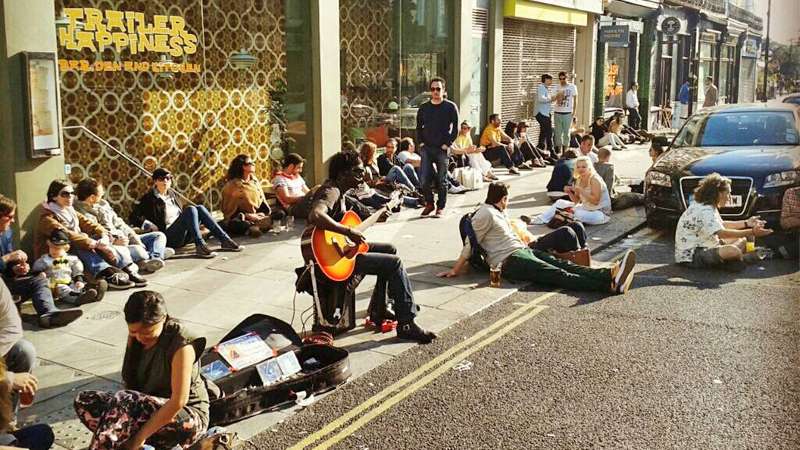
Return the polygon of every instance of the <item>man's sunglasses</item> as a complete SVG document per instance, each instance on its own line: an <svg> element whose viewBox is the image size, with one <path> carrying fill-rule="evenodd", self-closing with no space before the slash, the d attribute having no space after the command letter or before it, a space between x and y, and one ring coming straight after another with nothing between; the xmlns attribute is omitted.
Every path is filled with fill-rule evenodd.
<svg viewBox="0 0 800 450"><path fill-rule="evenodd" d="M442 91L442 88L440 87L431 87L431 91L434 92L438 92Z"/></svg>
<svg viewBox="0 0 800 450"><path fill-rule="evenodd" d="M76 195L75 194L74 191L70 191L64 190L65 191L60 191L58 195L63 198L69 198Z"/></svg>
<svg viewBox="0 0 800 450"><path fill-rule="evenodd" d="M155 179L158 181L170 181L174 178L170 175L167 176Z"/></svg>

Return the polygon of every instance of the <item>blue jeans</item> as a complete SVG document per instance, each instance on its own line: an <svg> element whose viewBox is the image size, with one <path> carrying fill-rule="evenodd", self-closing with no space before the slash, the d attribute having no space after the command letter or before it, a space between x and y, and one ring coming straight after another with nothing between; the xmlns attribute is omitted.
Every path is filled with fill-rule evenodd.
<svg viewBox="0 0 800 450"><path fill-rule="evenodd" d="M205 244L201 234L200 227L201 224L210 230L211 234L221 242L232 240L229 236L219 225L213 218L208 210L202 205L185 207L179 217L165 231L168 246L176 249L184 246L193 241L197 245Z"/></svg>
<svg viewBox="0 0 800 450"><path fill-rule="evenodd" d="M150 232L138 236L142 242L143 246L137 245L129 245L128 248L131 254L133 261L137 262L150 259L164 259L164 252L167 245L167 238L165 234L161 232Z"/></svg>
<svg viewBox="0 0 800 450"><path fill-rule="evenodd" d="M556 147L568 147L570 143L570 129L572 122L573 113L554 113L555 123L555 128L554 143Z"/></svg>
<svg viewBox="0 0 800 450"><path fill-rule="evenodd" d="M95 276L99 273L109 268L110 266L100 255L93 251L78 249L74 251L74 252L85 266L85 270L89 272L91 275Z"/></svg>
<svg viewBox="0 0 800 450"><path fill-rule="evenodd" d="M16 438L16 442L14 445L17 447L33 450L49 450L52 446L54 442L54 434L50 426L45 424L37 424L22 428L12 433L11 434Z"/></svg>
<svg viewBox="0 0 800 450"><path fill-rule="evenodd" d="M19 339L4 356L5 363L8 370L13 373L30 373L36 364L36 350L32 343L24 339ZM19 402L19 397L17 392L12 392L11 397L13 414L16 414Z"/></svg>
<svg viewBox="0 0 800 450"><path fill-rule="evenodd" d="M437 209L442 209L446 206L447 192L448 191L446 180L448 172L448 153L440 148L434 148L423 145L421 159L421 190L428 205L432 205L434 201L432 186L436 182L438 197L436 205Z"/></svg>
<svg viewBox="0 0 800 450"><path fill-rule="evenodd" d="M26 300L31 299L34 307L38 315L43 315L56 310L53 297L46 278L41 276L27 276L22 278L10 279L6 279L6 283L12 295L17 295Z"/></svg>
<svg viewBox="0 0 800 450"><path fill-rule="evenodd" d="M419 181L413 168L410 164L406 164L402 169L398 166L393 166L386 176L387 181L405 185L406 186L413 191L419 188Z"/></svg>
<svg viewBox="0 0 800 450"><path fill-rule="evenodd" d="M396 256L397 250L393 245L380 243L369 243L369 251L365 254L361 254L356 257L354 272L359 274L378 275L373 298L386 298L387 286L389 296L394 302L394 311L398 320L402 322L411 322L418 312L418 308L413 299L413 290L411 282L400 258Z"/></svg>

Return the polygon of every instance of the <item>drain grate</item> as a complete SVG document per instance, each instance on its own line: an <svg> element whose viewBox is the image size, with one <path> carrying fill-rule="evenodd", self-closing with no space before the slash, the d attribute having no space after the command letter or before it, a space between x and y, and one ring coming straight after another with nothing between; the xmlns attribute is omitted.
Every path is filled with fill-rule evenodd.
<svg viewBox="0 0 800 450"><path fill-rule="evenodd" d="M110 320L114 319L122 315L121 311L110 310L108 311L101 311L90 315L86 318L89 320L101 321Z"/></svg>

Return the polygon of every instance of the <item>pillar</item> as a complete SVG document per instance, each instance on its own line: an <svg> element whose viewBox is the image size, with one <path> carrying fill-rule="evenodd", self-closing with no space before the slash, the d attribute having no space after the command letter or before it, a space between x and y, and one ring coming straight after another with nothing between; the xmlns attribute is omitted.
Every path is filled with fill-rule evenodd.
<svg viewBox="0 0 800 450"><path fill-rule="evenodd" d="M594 82L594 89L593 96L589 97L593 99L593 118L596 117L603 116L604 108L605 67L606 55L606 44L602 42L597 42L596 47L596 63L594 66L595 75Z"/></svg>
<svg viewBox="0 0 800 450"><path fill-rule="evenodd" d="M596 59L598 23L595 15L590 15L586 27L576 27L575 69L576 77L575 83L579 93L575 107L575 112L579 125L589 126L592 121L593 100L596 94L596 77L595 66L602 67L604 59ZM602 96L602 83L600 92Z"/></svg>
<svg viewBox="0 0 800 450"><path fill-rule="evenodd" d="M653 102L653 96L652 79L651 75L654 56L654 50L657 39L657 34L656 25L657 17L645 19L643 30L640 39L637 79L639 84L639 89L638 94L640 103L639 112L642 119L642 128L647 130L650 122L650 109Z"/></svg>
<svg viewBox="0 0 800 450"><path fill-rule="evenodd" d="M454 79L449 81L447 90L450 97L458 106L460 114L460 119L468 119L472 106L472 93L471 80L473 68L472 63L472 10L473 0L455 0L454 46Z"/></svg>
<svg viewBox="0 0 800 450"><path fill-rule="evenodd" d="M488 34L489 32L489 57L487 106L488 115L489 114L502 112L502 76L503 54L503 8L504 2L501 0L491 0L490 4Z"/></svg>
<svg viewBox="0 0 800 450"><path fill-rule="evenodd" d="M18 205L15 235L21 242L21 248L31 250L33 232L37 222L39 205L44 200L48 185L54 178L65 178L63 150L60 155L42 159L30 159L28 150L26 117L28 110L22 75L22 52L57 52L54 4L53 0L0 0L0 78L0 154L0 192L16 201Z"/></svg>

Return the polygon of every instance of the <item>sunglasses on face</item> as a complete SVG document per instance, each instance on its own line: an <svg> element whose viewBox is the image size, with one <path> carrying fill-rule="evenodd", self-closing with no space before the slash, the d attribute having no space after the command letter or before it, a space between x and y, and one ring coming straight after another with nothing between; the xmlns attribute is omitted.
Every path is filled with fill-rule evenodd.
<svg viewBox="0 0 800 450"><path fill-rule="evenodd" d="M63 198L69 198L75 195L74 191L69 191L65 190L59 192L59 196Z"/></svg>
<svg viewBox="0 0 800 450"><path fill-rule="evenodd" d="M243 164L249 166L254 166L255 164L255 162L253 161L247 161Z"/></svg>
<svg viewBox="0 0 800 450"><path fill-rule="evenodd" d="M559 77L559 80L566 80L566 77Z"/></svg>
<svg viewBox="0 0 800 450"><path fill-rule="evenodd" d="M167 175L169 176L164 176L166 177L156 179L156 181L163 181L161 182L171 181L173 179L171 175Z"/></svg>
<svg viewBox="0 0 800 450"><path fill-rule="evenodd" d="M434 92L439 92L443 89L440 87L431 87L431 91Z"/></svg>

